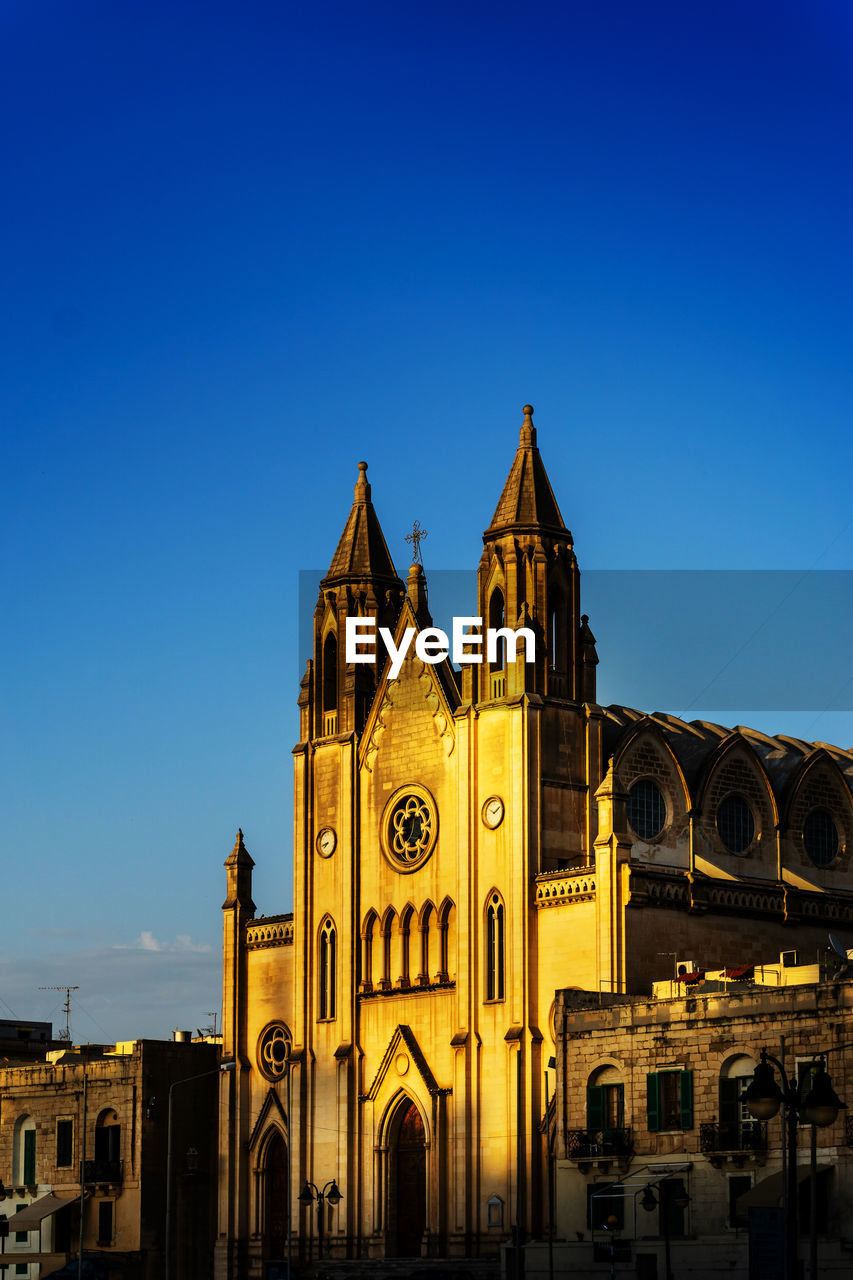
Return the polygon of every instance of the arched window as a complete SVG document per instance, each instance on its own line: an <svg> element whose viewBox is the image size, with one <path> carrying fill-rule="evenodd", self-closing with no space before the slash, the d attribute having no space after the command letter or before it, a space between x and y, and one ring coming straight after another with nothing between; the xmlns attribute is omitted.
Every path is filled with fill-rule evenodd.
<svg viewBox="0 0 853 1280"><path fill-rule="evenodd" d="M756 1061L745 1053L726 1060L722 1067L719 1084L719 1123L715 1146L718 1150L737 1151L751 1150L761 1146L763 1135L762 1124L753 1117L744 1099L746 1091L753 1080Z"/></svg>
<svg viewBox="0 0 853 1280"><path fill-rule="evenodd" d="M388 991L392 989L393 981L392 969L393 965L392 956L392 947L396 914L393 908L389 908L384 915L382 923L382 978L379 985L381 990Z"/></svg>
<svg viewBox="0 0 853 1280"><path fill-rule="evenodd" d="M486 999L490 1001L503 1000L505 995L504 928L504 907L500 896L496 891L490 895L486 915Z"/></svg>
<svg viewBox="0 0 853 1280"><path fill-rule="evenodd" d="M439 982L449 982L455 974L455 957L452 953L452 936L455 914L455 908L453 902L448 898L443 902L439 911L438 921L439 927L439 963L438 978Z"/></svg>
<svg viewBox="0 0 853 1280"><path fill-rule="evenodd" d="M373 988L374 972L374 937L378 920L377 912L372 909L367 913L362 929L362 957L361 990L370 992Z"/></svg>
<svg viewBox="0 0 853 1280"><path fill-rule="evenodd" d="M327 917L321 928L319 940L319 964L318 969L319 1001L319 1020L333 1020L336 1015L336 932L332 920Z"/></svg>
<svg viewBox="0 0 853 1280"><path fill-rule="evenodd" d="M327 636L323 646L323 709L324 713L337 710L337 639L335 633L330 631Z"/></svg>
<svg viewBox="0 0 853 1280"><path fill-rule="evenodd" d="M401 911L399 928L400 932L400 956L401 960L400 981L400 986L405 988L410 986L410 943L411 923L414 913L414 906L408 905Z"/></svg>
<svg viewBox="0 0 853 1280"><path fill-rule="evenodd" d="M550 593L549 601L548 662L552 671L563 673L567 670L567 612L565 598L561 590L555 589Z"/></svg>
<svg viewBox="0 0 853 1280"><path fill-rule="evenodd" d="M19 1186L32 1186L36 1184L36 1130L35 1121L30 1115L23 1115L17 1119L14 1129L13 1162L13 1182Z"/></svg>
<svg viewBox="0 0 853 1280"><path fill-rule="evenodd" d="M624 1106L624 1083L618 1068L611 1064L595 1070L589 1078L587 1086L587 1128L590 1142L600 1142L608 1154L613 1154L625 1125Z"/></svg>
<svg viewBox="0 0 853 1280"><path fill-rule="evenodd" d="M496 587L491 596L489 606L489 627L493 632L506 626L504 596L500 589ZM496 642L495 659L489 664L492 670L503 670L506 662L506 644L505 637L498 636Z"/></svg>
<svg viewBox="0 0 853 1280"><path fill-rule="evenodd" d="M116 1170L120 1159L120 1149L121 1129L116 1111L108 1107L97 1116L95 1131L94 1157L97 1164L104 1166L97 1176L108 1181L118 1177Z"/></svg>
<svg viewBox="0 0 853 1280"><path fill-rule="evenodd" d="M431 953L435 947L434 936L434 921L435 909L432 901L427 901L421 909L419 920L420 954L417 982L419 986L427 986L431 981Z"/></svg>

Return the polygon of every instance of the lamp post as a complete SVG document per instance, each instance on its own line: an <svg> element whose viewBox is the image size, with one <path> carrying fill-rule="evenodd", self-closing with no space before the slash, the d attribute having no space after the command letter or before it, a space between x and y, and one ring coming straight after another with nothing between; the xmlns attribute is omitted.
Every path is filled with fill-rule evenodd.
<svg viewBox="0 0 853 1280"><path fill-rule="evenodd" d="M2 1262L0 1262L0 1273L5 1274L7 1265L5 1259L5 1245L9 1232L8 1217L4 1212L0 1216L0 1257L2 1257ZM6 1192L2 1179L0 1179L0 1200L5 1200Z"/></svg>
<svg viewBox="0 0 853 1280"><path fill-rule="evenodd" d="M172 1083L169 1089L168 1105L166 1185L165 1248L164 1273L165 1280L171 1280L171 1259L173 1156L173 1094L176 1087L184 1085L222 1073L235 1071L237 1064L234 1060L220 1064L217 1068Z"/></svg>
<svg viewBox="0 0 853 1280"><path fill-rule="evenodd" d="M318 1261L322 1259L323 1227L323 1207L325 1199L333 1207L337 1206L343 1197L337 1186L336 1180L332 1179L325 1184L321 1192L313 1182L306 1181L303 1189L298 1198L299 1203L306 1206L312 1204L316 1198L318 1207L317 1215L318 1231Z"/></svg>
<svg viewBox="0 0 853 1280"><path fill-rule="evenodd" d="M556 1068L556 1057L550 1056L545 1071L545 1096L546 1100L545 1115L545 1131L546 1145L548 1209L549 1213L548 1250L548 1268L549 1280L554 1280L554 1258L553 1254L554 1232L555 1200L554 1173L551 1140L549 1082L548 1071Z"/></svg>
<svg viewBox="0 0 853 1280"><path fill-rule="evenodd" d="M787 1186L785 1215L786 1235L786 1280L798 1280L798 1217L797 1138L799 1123L812 1125L810 1256L811 1280L817 1280L816 1185L816 1128L830 1126L846 1106L835 1094L821 1053L814 1056L815 1067L808 1092L802 1097L800 1082L794 1077L788 1077L780 1061L762 1048L760 1061L754 1071L754 1078L743 1097L753 1117L761 1121L772 1120L784 1106L787 1137ZM777 1084L773 1069L774 1065L779 1069L782 1087Z"/></svg>
<svg viewBox="0 0 853 1280"><path fill-rule="evenodd" d="M683 1188L679 1189L670 1179L664 1179L658 1183L658 1197L655 1197L651 1183L646 1186L640 1201L641 1207L650 1213L659 1204L663 1228L665 1255L665 1280L673 1280L671 1265L671 1235L670 1212L673 1205L681 1209L686 1208L691 1199Z"/></svg>

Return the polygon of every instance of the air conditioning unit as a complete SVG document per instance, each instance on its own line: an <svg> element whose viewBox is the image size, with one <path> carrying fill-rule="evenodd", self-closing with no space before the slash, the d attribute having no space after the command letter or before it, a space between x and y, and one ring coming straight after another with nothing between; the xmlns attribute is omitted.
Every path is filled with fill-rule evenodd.
<svg viewBox="0 0 853 1280"><path fill-rule="evenodd" d="M675 972L677 977L681 977L684 973L692 973L696 971L696 963L691 959L677 959L675 965Z"/></svg>
<svg viewBox="0 0 853 1280"><path fill-rule="evenodd" d="M788 950L780 953L780 964L785 968L798 966L799 962L799 952L796 950Z"/></svg>

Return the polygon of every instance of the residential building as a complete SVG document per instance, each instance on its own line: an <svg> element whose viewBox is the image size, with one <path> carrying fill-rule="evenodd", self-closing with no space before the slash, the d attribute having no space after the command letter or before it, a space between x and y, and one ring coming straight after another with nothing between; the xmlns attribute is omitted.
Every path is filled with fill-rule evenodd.
<svg viewBox="0 0 853 1280"><path fill-rule="evenodd" d="M527 1275L568 1273L583 1279L608 1273L611 1246L626 1273L664 1280L666 1238L669 1234L673 1274L746 1280L752 1274L771 1275L784 1254L785 1114L763 1124L753 1116L745 1096L764 1051L779 1059L789 1079L807 1084L822 1056L838 1096L850 1104L826 1129L800 1125L797 1164L800 1257L808 1258L811 1223L810 1142L815 1133L818 1276L849 1274L853 1207L853 980L829 948L820 966L738 966L688 982L668 981L656 984L653 998L565 990L557 994L556 1070L551 1072L553 1093L548 1121L554 1193L554 1238L549 1250L546 1237L526 1249ZM749 1210L771 1210L769 1238L761 1233ZM754 1269L750 1271L750 1234Z"/></svg>
<svg viewBox="0 0 853 1280"><path fill-rule="evenodd" d="M174 1199L173 1203L175 1275L184 1280L207 1280L210 1268L216 1172L216 1108L219 1049L213 1044L140 1040L108 1046L78 1046L49 1051L44 1061L0 1067L0 1170L10 1231L5 1250L12 1274L36 1280L79 1255L82 1163L83 1257L101 1262L109 1275L128 1280L159 1280L163 1273L169 1087L176 1083L173 1128ZM180 1083L199 1075L205 1077L181 1089Z"/></svg>

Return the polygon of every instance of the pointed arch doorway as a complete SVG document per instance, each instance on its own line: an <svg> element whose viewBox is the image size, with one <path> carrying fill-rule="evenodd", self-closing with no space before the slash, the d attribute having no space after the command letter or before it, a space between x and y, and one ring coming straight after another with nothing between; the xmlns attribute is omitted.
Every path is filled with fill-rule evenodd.
<svg viewBox="0 0 853 1280"><path fill-rule="evenodd" d="M396 1136L392 1148L392 1164L390 1184L391 1200L391 1219L394 1230L396 1257L420 1257L426 1223L426 1147L424 1123L416 1104L407 1098L398 1109L393 1130Z"/></svg>
<svg viewBox="0 0 853 1280"><path fill-rule="evenodd" d="M264 1159L265 1225L265 1254L268 1259L284 1260L287 1250L288 1189L286 1145L280 1134L275 1133L268 1143Z"/></svg>

